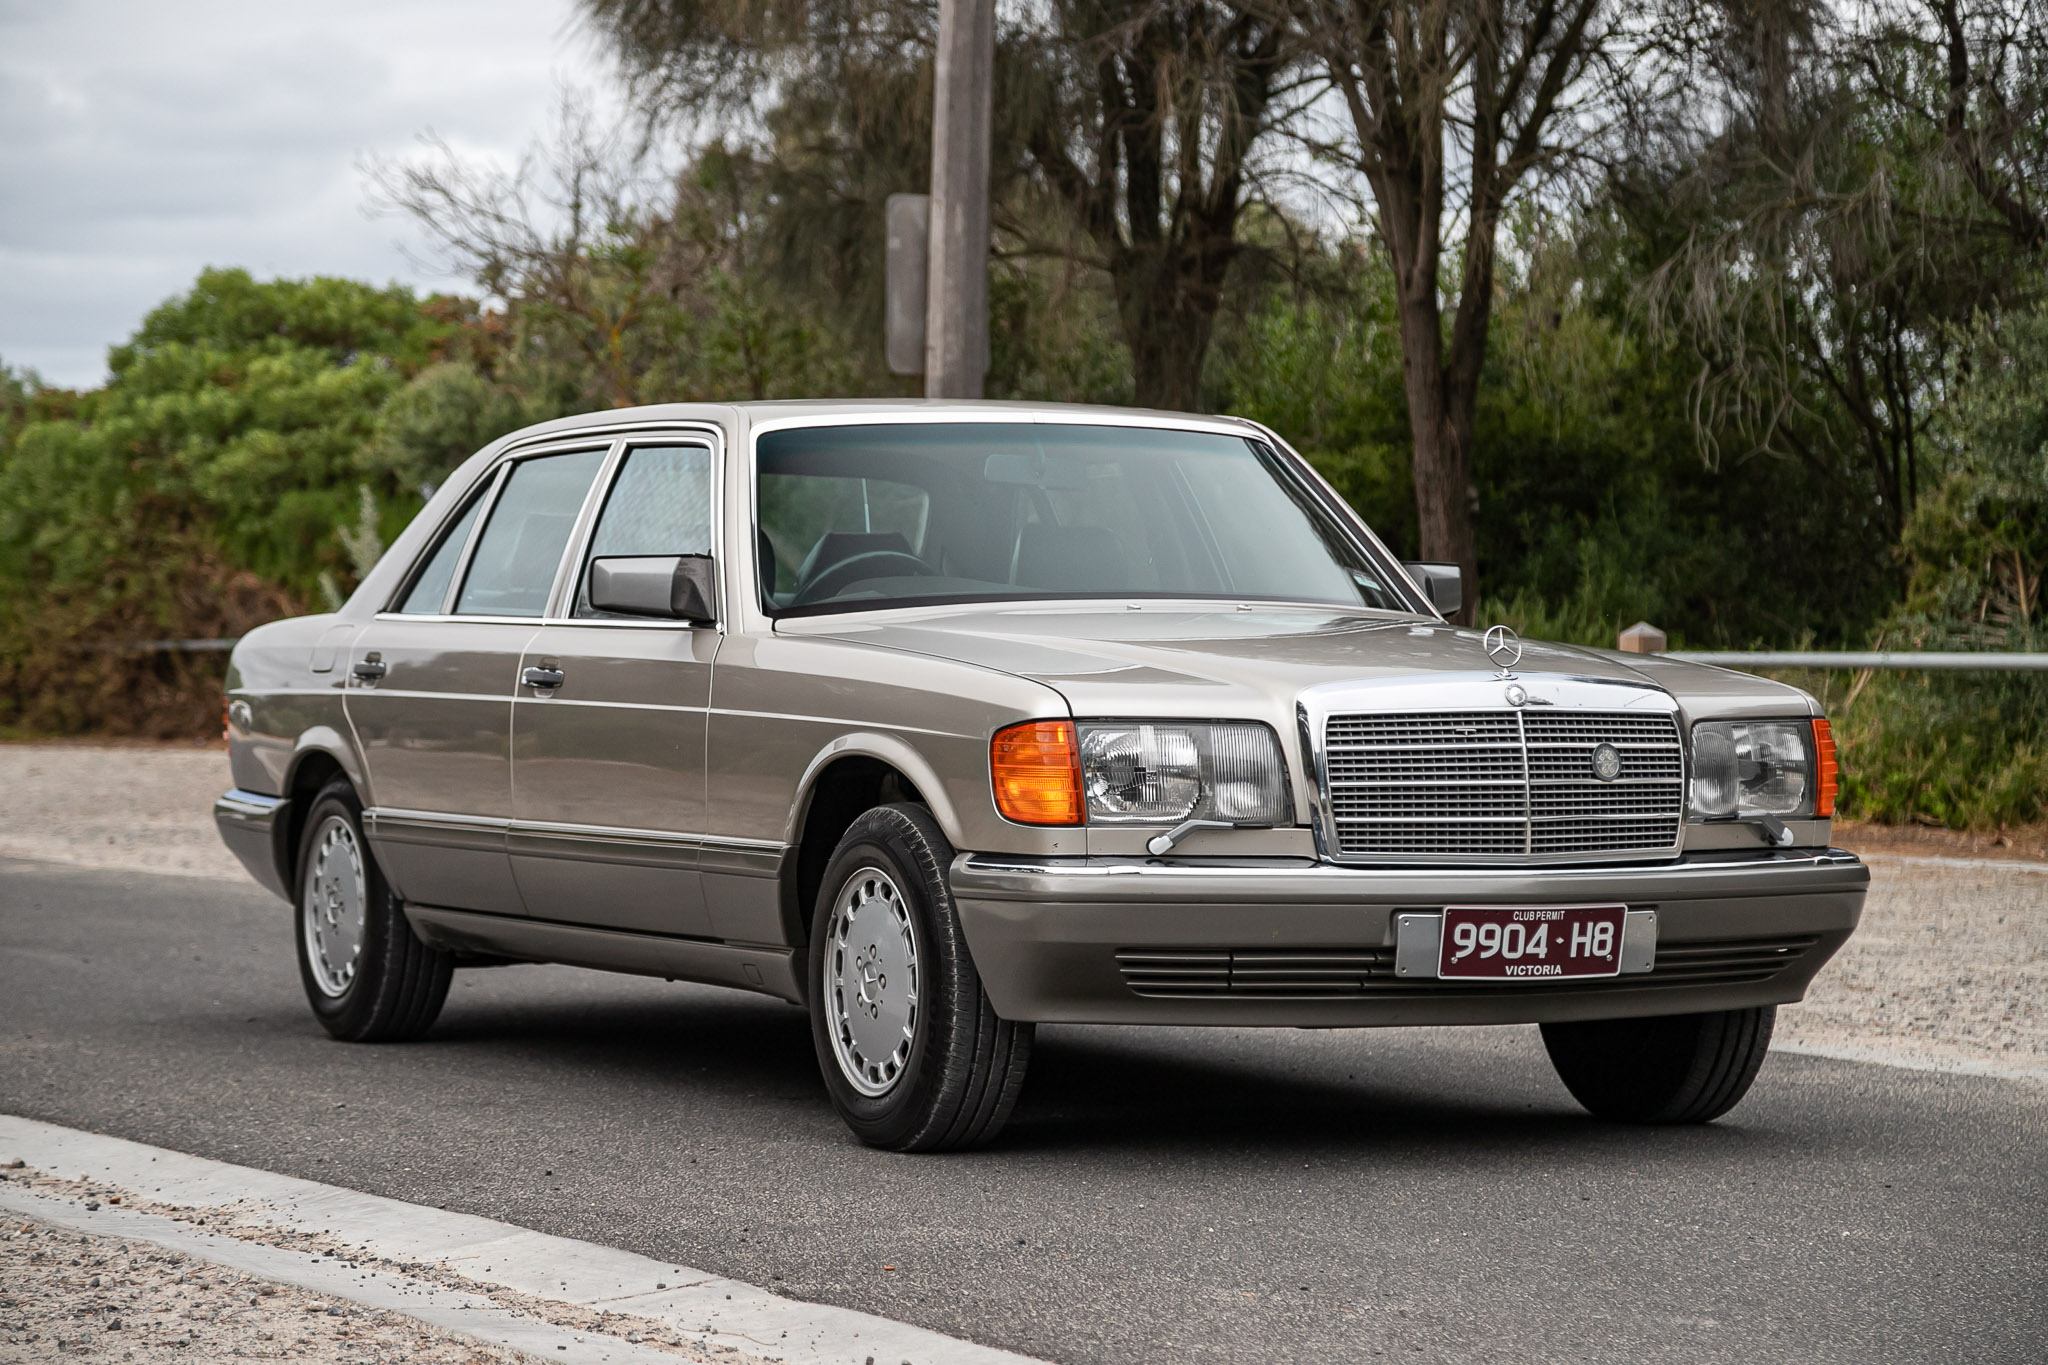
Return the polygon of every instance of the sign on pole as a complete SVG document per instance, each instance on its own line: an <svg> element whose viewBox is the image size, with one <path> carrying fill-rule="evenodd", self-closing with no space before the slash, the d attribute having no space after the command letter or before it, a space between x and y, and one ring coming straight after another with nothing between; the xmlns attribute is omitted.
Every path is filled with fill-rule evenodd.
<svg viewBox="0 0 2048 1365"><path fill-rule="evenodd" d="M885 313L885 353L890 372L902 375L922 374L925 370L927 289L929 263L928 242L929 196L918 194L893 194L886 200Z"/></svg>

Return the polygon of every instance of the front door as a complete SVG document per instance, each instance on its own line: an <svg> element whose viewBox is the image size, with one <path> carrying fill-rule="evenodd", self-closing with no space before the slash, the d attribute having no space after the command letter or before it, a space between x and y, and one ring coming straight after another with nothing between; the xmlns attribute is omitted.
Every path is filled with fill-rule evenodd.
<svg viewBox="0 0 2048 1365"><path fill-rule="evenodd" d="M513 812L510 751L512 698L524 649L536 633L573 527L606 452L586 450L538 455L505 464L453 522L418 568L392 611L379 614L351 645L345 708L366 766L366 827L374 849L401 896L418 903L508 914L525 912L506 853L506 831Z"/></svg>
<svg viewBox="0 0 2048 1365"><path fill-rule="evenodd" d="M625 447L572 579L563 588L564 621L551 622L528 642L513 710L514 821L510 836L511 864L530 913L558 921L673 936L712 937L698 872L698 837L705 828L705 741L713 660L721 637L716 628L609 615L588 604L588 563L603 556L706 554L712 552L713 452L709 443L669 435Z"/></svg>

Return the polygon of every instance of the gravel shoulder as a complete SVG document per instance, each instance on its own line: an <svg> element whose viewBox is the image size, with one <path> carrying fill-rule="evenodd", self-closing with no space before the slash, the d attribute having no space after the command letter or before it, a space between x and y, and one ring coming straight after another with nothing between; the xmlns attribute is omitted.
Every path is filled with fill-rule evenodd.
<svg viewBox="0 0 2048 1365"><path fill-rule="evenodd" d="M0 1228L0 1361L10 1365L41 1365L59 1359L104 1360L145 1365L238 1359L287 1359L321 1365L400 1359L418 1365L510 1365L533 1360L393 1314L281 1285L143 1243L76 1232L10 1214Z"/></svg>
<svg viewBox="0 0 2048 1365"><path fill-rule="evenodd" d="M774 1359L688 1337L664 1321L538 1297L462 1275L446 1266L387 1256L334 1235L290 1228L245 1207L171 1205L109 1182L66 1178L14 1162L0 1168L0 1192L31 1195L49 1208L120 1209L137 1231L107 1236L33 1216L0 1209L0 1365L78 1357L122 1362L219 1361L247 1358L343 1365L401 1360L413 1365L526 1365L546 1358L581 1365L603 1362L717 1362L721 1365L771 1365ZM247 1244L283 1276L326 1267L323 1278L361 1286L330 1294L225 1263L234 1253L195 1254L140 1230L145 1223L187 1234L204 1229L215 1245ZM445 1307L455 1301L487 1338L486 1320L533 1324L515 1349L425 1321L390 1306L395 1299Z"/></svg>
<svg viewBox="0 0 2048 1365"><path fill-rule="evenodd" d="M1908 1061L1935 1069L1962 1069L2048 1080L2048 866L1871 854L1872 884L1859 930L1812 984L1805 1002L1779 1010L1778 1040L1832 1055Z"/></svg>
<svg viewBox="0 0 2048 1365"><path fill-rule="evenodd" d="M1861 928L1815 982L1806 1001L1779 1011L1778 1038L1783 1045L1824 1054L2048 1081L2048 862L2026 858L2040 840L2027 832L1999 843L1936 832L1846 826L1838 842L1868 857L1874 877ZM247 881L247 874L221 844L211 819L212 801L230 785L223 747L0 743L0 855L103 868Z"/></svg>
<svg viewBox="0 0 2048 1365"><path fill-rule="evenodd" d="M247 874L222 843L212 821L212 802L232 785L224 745L93 745L81 743L0 743L0 855L94 867L193 876L246 879Z"/></svg>

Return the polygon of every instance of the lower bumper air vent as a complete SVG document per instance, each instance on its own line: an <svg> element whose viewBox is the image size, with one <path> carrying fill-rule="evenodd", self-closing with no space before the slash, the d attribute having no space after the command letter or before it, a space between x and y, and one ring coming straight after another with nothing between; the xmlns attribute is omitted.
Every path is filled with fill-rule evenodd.
<svg viewBox="0 0 2048 1365"><path fill-rule="evenodd" d="M1136 996L1155 998L1213 997L1296 1000L1579 991L1749 984L1765 981L1802 959L1820 941L1815 934L1698 942L1660 942L1651 973L1551 985L1454 981L1395 977L1393 948L1289 949L1157 948L1117 950L1115 956L1122 978Z"/></svg>
<svg viewBox="0 0 2048 1365"><path fill-rule="evenodd" d="M1133 991L1142 996L1184 997L1212 995L1302 999L1362 995L1368 979L1393 977L1394 949L1390 948L1273 950L1267 949L1126 949L1116 954L1120 970Z"/></svg>

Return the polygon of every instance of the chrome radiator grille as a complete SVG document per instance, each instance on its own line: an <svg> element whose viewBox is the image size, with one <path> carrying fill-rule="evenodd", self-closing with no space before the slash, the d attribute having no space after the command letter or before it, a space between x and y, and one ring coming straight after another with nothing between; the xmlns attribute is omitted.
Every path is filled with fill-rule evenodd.
<svg viewBox="0 0 2048 1365"><path fill-rule="evenodd" d="M1326 721L1322 778L1339 857L1347 859L1461 857L1571 859L1635 855L1676 849L1684 814L1683 756L1676 719L1669 715L1533 709L1334 715ZM1604 742L1621 756L1621 774L1611 782L1593 776L1593 751Z"/></svg>

